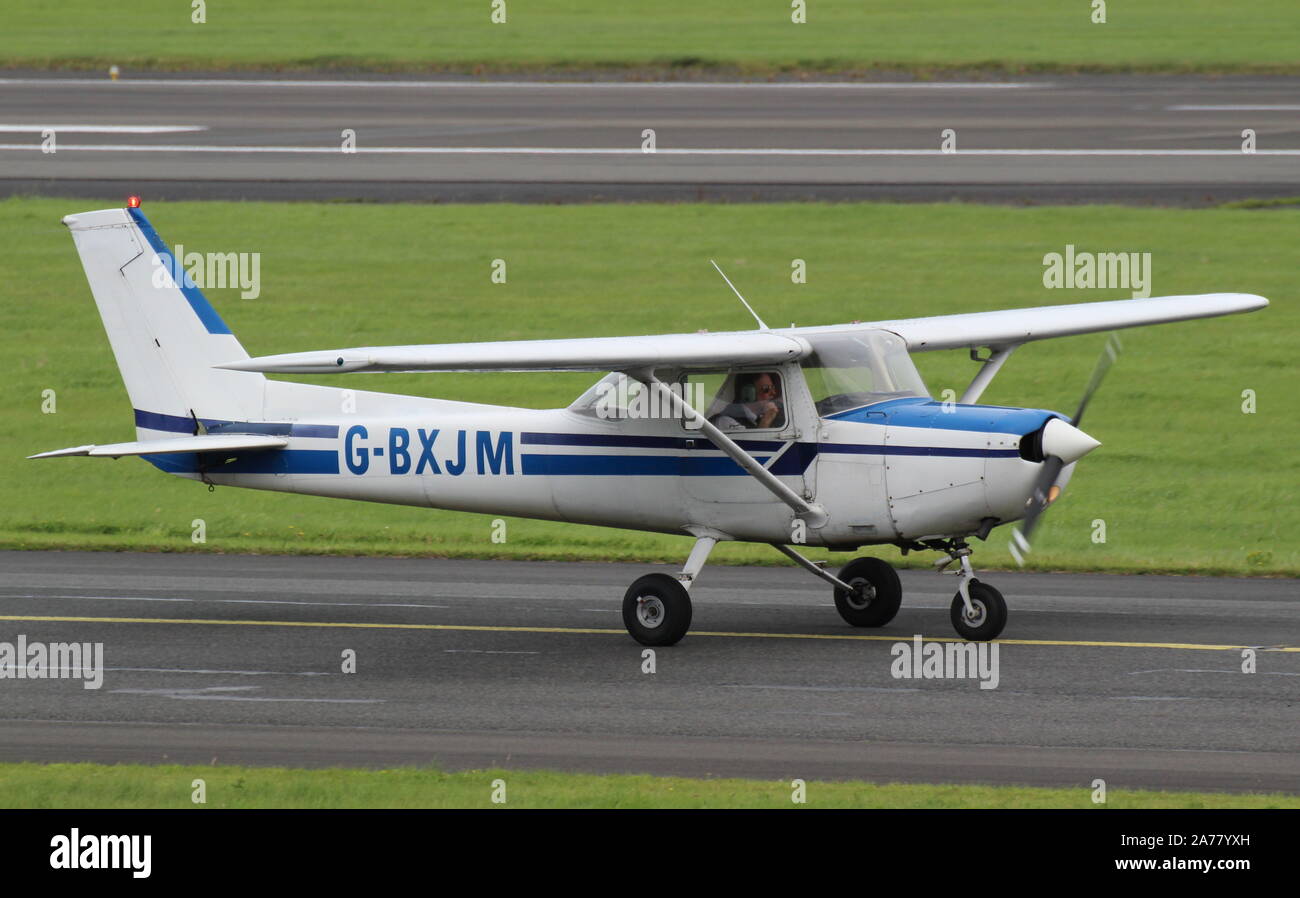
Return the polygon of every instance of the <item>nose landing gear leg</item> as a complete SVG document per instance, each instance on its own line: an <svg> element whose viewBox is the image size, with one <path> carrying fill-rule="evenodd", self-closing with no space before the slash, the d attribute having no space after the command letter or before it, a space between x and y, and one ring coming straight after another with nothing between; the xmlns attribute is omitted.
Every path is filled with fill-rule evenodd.
<svg viewBox="0 0 1300 898"><path fill-rule="evenodd" d="M959 577L958 591L954 597L950 611L950 619L957 633L970 641L988 641L996 638L1002 632L1007 620L1006 602L999 591L975 578L970 559L973 550L961 538L945 541L927 541L927 547L946 553L948 557L935 562L937 573L957 561L959 567L953 573Z"/></svg>

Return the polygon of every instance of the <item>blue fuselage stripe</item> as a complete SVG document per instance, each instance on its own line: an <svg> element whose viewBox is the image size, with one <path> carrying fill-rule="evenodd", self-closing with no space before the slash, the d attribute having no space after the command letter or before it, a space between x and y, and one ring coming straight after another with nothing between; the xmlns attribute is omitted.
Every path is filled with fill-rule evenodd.
<svg viewBox="0 0 1300 898"><path fill-rule="evenodd" d="M740 476L746 473L737 463L727 457L599 455L525 454L521 458L522 474L527 475L566 476ZM761 463L766 463L767 458L761 456L756 459Z"/></svg>
<svg viewBox="0 0 1300 898"><path fill-rule="evenodd" d="M520 442L526 445L548 445L571 446L646 448L671 449L698 449L718 451L703 434L693 437L669 437L611 434L583 434L522 432ZM736 440L738 445L747 450L776 452L786 443L778 440L742 440Z"/></svg>
<svg viewBox="0 0 1300 898"><path fill-rule="evenodd" d="M746 472L730 458L712 456L543 454L525 453L522 457L522 473L526 475L594 476L611 475L638 476L740 476ZM796 443L768 469L776 475L801 475L818 453L865 455L1009 458L1019 456L1018 450L977 448ZM766 465L770 456L755 456L760 464Z"/></svg>
<svg viewBox="0 0 1300 898"><path fill-rule="evenodd" d="M228 463L222 463L222 453L208 453L201 456L195 453L177 453L146 455L142 457L160 469L170 473L197 473L204 469L209 474L339 474L338 452L333 450L295 450L283 449L255 452L238 456ZM224 453L227 458L232 453Z"/></svg>
<svg viewBox="0 0 1300 898"><path fill-rule="evenodd" d="M1001 449L973 448L883 445L827 444L821 444L818 449L823 453L907 456L982 457L998 458L1019 456L1019 449Z"/></svg>
<svg viewBox="0 0 1300 898"><path fill-rule="evenodd" d="M554 454L525 452L520 455L520 473L533 476L745 476L745 470L702 438L691 443L687 454L647 455L628 453L596 454ZM200 454L154 454L143 457L162 470L174 473L196 473L205 468L211 474L339 474L339 450L286 449ZM1019 456L1018 449L962 448L956 447L794 442L770 464L769 471L783 477L803 474L818 454L901 456L1009 458ZM677 438L571 434L521 433L521 442L530 445L687 449L687 440ZM234 422L215 419L200 419L207 430L216 433L260 433L337 440L339 433L338 425L315 425L284 422ZM193 418L135 410L136 425L142 428L188 434L194 431ZM766 466L785 443L774 441L744 441L740 445L770 453L754 457Z"/></svg>

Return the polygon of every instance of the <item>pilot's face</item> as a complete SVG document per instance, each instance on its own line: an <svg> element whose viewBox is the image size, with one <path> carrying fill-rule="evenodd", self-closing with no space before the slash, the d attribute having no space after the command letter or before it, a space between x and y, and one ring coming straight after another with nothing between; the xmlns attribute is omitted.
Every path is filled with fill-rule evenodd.
<svg viewBox="0 0 1300 898"><path fill-rule="evenodd" d="M777 398L779 395L776 385L772 377L768 374L764 373L759 375L755 380L754 385L757 399L762 400L771 400Z"/></svg>

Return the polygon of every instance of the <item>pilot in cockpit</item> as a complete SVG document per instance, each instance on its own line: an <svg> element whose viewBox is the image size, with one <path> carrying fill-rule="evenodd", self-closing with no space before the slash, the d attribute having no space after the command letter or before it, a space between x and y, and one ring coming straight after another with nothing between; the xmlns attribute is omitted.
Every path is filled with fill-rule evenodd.
<svg viewBox="0 0 1300 898"><path fill-rule="evenodd" d="M784 426L785 419L781 394L779 375L772 372L738 373L734 379L734 399L709 416L709 421L722 430L778 428Z"/></svg>

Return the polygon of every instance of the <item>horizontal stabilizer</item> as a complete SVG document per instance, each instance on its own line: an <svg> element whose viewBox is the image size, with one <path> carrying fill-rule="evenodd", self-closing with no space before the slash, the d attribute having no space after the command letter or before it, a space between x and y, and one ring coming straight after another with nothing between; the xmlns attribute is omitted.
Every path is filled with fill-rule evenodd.
<svg viewBox="0 0 1300 898"><path fill-rule="evenodd" d="M162 454L266 450L284 448L288 443L288 438L261 434L201 434L192 436L155 440L138 441L100 445L88 445L52 451L30 456L31 459L75 456L108 457L136 456Z"/></svg>

